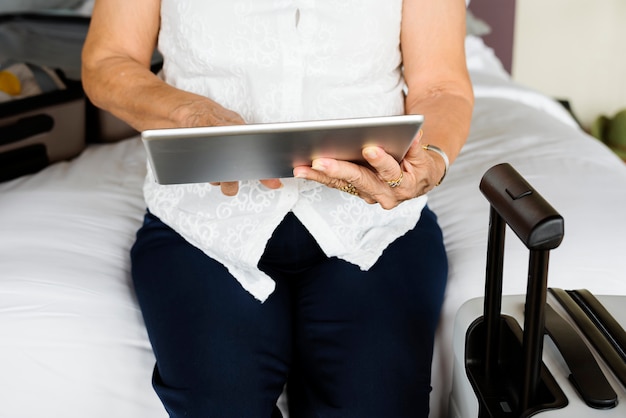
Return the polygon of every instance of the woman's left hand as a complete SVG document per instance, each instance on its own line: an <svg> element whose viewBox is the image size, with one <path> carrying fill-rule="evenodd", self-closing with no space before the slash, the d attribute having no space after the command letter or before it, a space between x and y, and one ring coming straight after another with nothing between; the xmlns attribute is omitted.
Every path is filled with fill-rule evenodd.
<svg viewBox="0 0 626 418"><path fill-rule="evenodd" d="M413 141L404 159L399 163L390 155L384 152L382 148L373 146L363 149L363 156L372 168L343 161L325 158L321 158L314 160L311 167L302 166L294 168L294 176L300 178L316 181L327 186L354 194L370 204L379 203L384 209L392 209L402 202L424 194L434 187L442 176L444 169L442 160L438 161L436 155L423 149L420 141L421 135Z"/></svg>

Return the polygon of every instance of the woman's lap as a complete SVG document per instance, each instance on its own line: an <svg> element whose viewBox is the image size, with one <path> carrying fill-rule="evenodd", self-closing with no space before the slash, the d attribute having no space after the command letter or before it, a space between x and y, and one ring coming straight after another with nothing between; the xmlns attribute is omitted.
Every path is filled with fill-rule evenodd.
<svg viewBox="0 0 626 418"><path fill-rule="evenodd" d="M155 388L171 415L204 416L205 409L218 411L214 416L245 416L245 411L253 408L261 412L265 406L269 418L274 404L261 405L264 399L280 396L286 376L290 353L290 324L278 305L279 297L261 304L241 290L239 283L230 277L224 267L188 243L154 216L148 214L132 251L133 278L138 299L157 361L153 378ZM232 405L229 411L220 412L221 404ZM256 386L256 376L263 376L265 381ZM272 347L272 352L259 351L265 347ZM241 388L255 387L255 393ZM258 342L257 346L252 346L251 341Z"/></svg>
<svg viewBox="0 0 626 418"><path fill-rule="evenodd" d="M391 244L378 261L367 273L342 260L325 257L303 226L290 214L279 227L270 241L259 267L276 280L276 291L262 305L246 292L224 267L190 245L149 213L133 250L133 276L138 297L157 359L154 381L157 392L172 415L186 411L189 415L224 416L270 417L289 373L289 398L292 415L296 417L319 416L328 417L427 416L433 338L447 276L445 253L434 215L426 208L417 227Z"/></svg>

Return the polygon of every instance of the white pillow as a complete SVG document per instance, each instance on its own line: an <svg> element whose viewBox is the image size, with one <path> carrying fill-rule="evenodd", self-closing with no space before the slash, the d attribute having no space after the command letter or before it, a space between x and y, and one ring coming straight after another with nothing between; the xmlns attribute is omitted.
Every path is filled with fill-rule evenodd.
<svg viewBox="0 0 626 418"><path fill-rule="evenodd" d="M29 12L64 8L67 9L75 8L81 5L85 0L2 0L0 3L0 13L10 13Z"/></svg>

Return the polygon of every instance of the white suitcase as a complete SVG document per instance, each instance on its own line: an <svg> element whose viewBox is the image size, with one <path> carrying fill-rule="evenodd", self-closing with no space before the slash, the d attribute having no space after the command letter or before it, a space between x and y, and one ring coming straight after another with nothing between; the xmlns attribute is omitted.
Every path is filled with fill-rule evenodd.
<svg viewBox="0 0 626 418"><path fill-rule="evenodd" d="M600 296L590 303L600 311L600 315L587 315L571 295L595 299L584 290L573 292L547 288L547 279L549 252L560 244L563 237L563 218L507 163L490 168L482 179L480 188L491 204L485 297L468 301L459 310L456 318L453 343L454 361L453 381L448 415L454 418L477 417L525 417L537 415L548 417L626 417L626 375L625 332L619 324L626 324L626 298L621 296ZM502 272L505 228L507 223L529 250L528 295L502 297ZM604 315L613 317L603 321L608 325L598 327L593 321L602 322ZM548 329L552 337L545 335Z"/></svg>
<svg viewBox="0 0 626 418"><path fill-rule="evenodd" d="M589 407L582 398L575 386L569 379L570 369L550 337L546 336L544 340L543 357L543 362L554 378L568 403L562 407L544 411L538 416L550 418L604 417L609 418L626 417L626 388L598 353L593 349L593 345L584 337L584 343L592 351L595 358L617 396L617 406L613 408L600 410ZM465 303L459 310L457 314L453 344L454 360L453 383L449 406L449 417L454 418L479 417L479 405L477 396L468 378L465 357L466 332L471 324L483 314L483 298L476 298ZM620 323L626 323L626 299L622 296L612 296L605 295L597 297ZM509 315L522 324L525 296L521 295L514 296L504 296L502 302L502 314ZM547 301L573 325L573 321L550 293ZM512 413L503 416L519 416ZM503 408L512 409L507 406L503 404Z"/></svg>

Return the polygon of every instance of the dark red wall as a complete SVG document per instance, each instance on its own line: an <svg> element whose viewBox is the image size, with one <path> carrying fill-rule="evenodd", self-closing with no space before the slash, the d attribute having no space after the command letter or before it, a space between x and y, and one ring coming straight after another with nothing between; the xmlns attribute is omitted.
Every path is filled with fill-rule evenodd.
<svg viewBox="0 0 626 418"><path fill-rule="evenodd" d="M512 68L513 48L515 13L515 4L516 0L471 0L469 7L473 14L477 17L485 21L491 26L492 30L491 34L484 36L484 42L493 49L502 62L506 70L510 73Z"/></svg>

